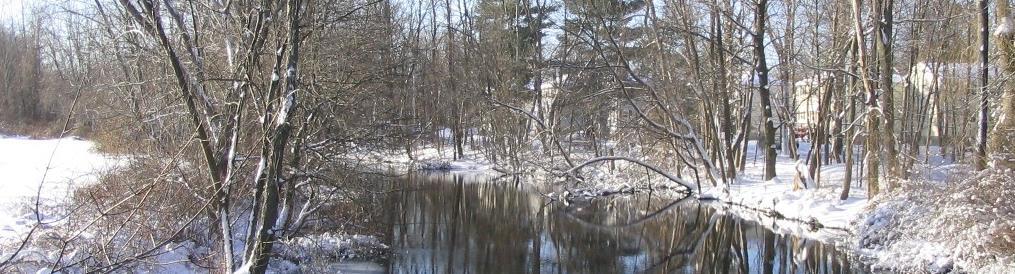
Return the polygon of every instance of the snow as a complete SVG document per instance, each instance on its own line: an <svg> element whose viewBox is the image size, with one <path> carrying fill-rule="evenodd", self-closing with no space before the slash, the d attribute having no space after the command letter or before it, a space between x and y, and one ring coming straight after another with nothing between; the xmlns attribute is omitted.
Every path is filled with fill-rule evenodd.
<svg viewBox="0 0 1015 274"><path fill-rule="evenodd" d="M42 194L44 198L51 199L66 197L75 188L81 184L95 181L99 173L112 166L111 158L93 151L94 146L92 142L81 140L75 137L61 139L49 140L35 140L23 138L0 138L0 169L0 173L5 174L5 183L0 186L0 200L9 201L27 197L34 197L41 183L43 190Z"/></svg>
<svg viewBox="0 0 1015 274"><path fill-rule="evenodd" d="M996 36L1006 35L1012 33L1013 31L1012 23L1012 19L1008 17L1004 17L999 21L1001 21L997 26L993 34Z"/></svg>
<svg viewBox="0 0 1015 274"><path fill-rule="evenodd" d="M192 241L187 241L180 243L172 243L168 244L161 249L161 253L152 260L158 263L146 268L138 272L159 273L186 273L205 272L207 271L190 263L190 258L191 254L199 254L203 252L197 250L197 245ZM207 252L206 249L201 251Z"/></svg>
<svg viewBox="0 0 1015 274"><path fill-rule="evenodd" d="M806 166L788 157L778 156L776 164L776 177L765 182L762 178L764 174L764 160L751 161L752 156L748 154L748 161L744 173L739 175L735 183L727 187L703 187L700 197L713 199L781 216L788 219L817 224L827 228L846 229L850 227L849 223L861 213L867 204L866 192L863 188L854 186L846 200L839 200L844 174L844 164L833 164L822 166L820 187L808 181L806 189L794 190L792 182L798 170L806 177ZM805 143L801 147L801 157L805 157L808 148ZM748 147L749 154L753 153L755 144L752 140ZM824 235L812 235L816 238L824 238Z"/></svg>
<svg viewBox="0 0 1015 274"><path fill-rule="evenodd" d="M0 173L5 175L0 187L0 223L0 243L21 237L24 232L35 223L35 218L30 209L38 195L40 205L45 209L68 201L76 188L97 181L101 173L118 165L120 159L94 152L94 143L74 137L60 139L38 140L19 137L0 137ZM41 214L44 219L58 219L58 216L52 216L44 210Z"/></svg>
<svg viewBox="0 0 1015 274"><path fill-rule="evenodd" d="M409 157L404 150L376 151L362 151L354 154L351 160L367 165L374 169L392 169L428 171L446 171L458 173L493 173L494 165L479 151L466 149L464 157L454 160L454 147L446 146L442 148L434 147L421 147L413 150L413 158Z"/></svg>
<svg viewBox="0 0 1015 274"><path fill-rule="evenodd" d="M367 235L354 235L335 233L324 233L322 234L308 235L281 241L275 250L280 254L281 260L273 259L269 267L272 272L283 273L328 273L349 271L354 273L363 272L374 272L380 266L369 262L386 254L389 248L376 237ZM297 265L291 262L301 262Z"/></svg>
<svg viewBox="0 0 1015 274"><path fill-rule="evenodd" d="M946 193L943 189L956 190L954 183L970 177L968 166L951 162L941 157L919 157L921 162L912 168L914 183L903 182L918 191L887 190L873 201L867 199L866 187L855 185L863 176L855 173L849 197L843 201L839 199L845 172L843 164L830 164L820 167L820 185L807 176L806 162L779 155L776 164L776 177L764 181L764 159L756 141L749 141L746 167L732 184L715 186L702 181L702 192L696 194L698 198L716 201L704 203L724 214L731 214L760 223L778 233L785 233L822 241L848 244L875 269L914 272L945 272L956 269L992 273L1015 269L1009 257L992 260L984 245L966 247L962 245L1015 228L1008 217L1014 211L982 205L1010 204L1011 195L994 197L970 190L947 194L947 199L935 198L934 193ZM38 194L43 208L55 207L69 200L75 189L97 181L101 173L120 165L124 158L104 155L95 151L95 144L75 137L49 140L35 140L17 137L0 137L0 174L6 174L0 187L0 244L7 245L25 234L35 223L36 217L29 206ZM282 258L271 260L270 271L282 273L309 272L374 272L380 265L364 262L386 251L387 247L373 236L324 233L297 237L280 242L276 249ZM453 145L431 145L414 148L412 158L403 150L372 150L354 146L349 158L369 168L451 172L492 176L498 170L482 151L466 145L465 157L455 160ZM615 173L605 164L585 168L583 187L546 195L561 200L640 191L646 188L684 190L658 176L662 181L645 180L648 172L617 161ZM189 263L189 256L208 252L190 241L168 245L154 260L157 265L137 270L161 273L195 272L204 270ZM954 222L978 210L995 218L981 220L967 226L956 226ZM43 210L40 215L44 221L61 220L58 212ZM800 142L800 159L808 156L809 142ZM450 131L443 130L439 137L450 138ZM630 157L641 160L646 158L635 152ZM940 155L940 151L932 147L929 155ZM0 249L0 255L7 257L9 250ZM951 201L947 206L938 204L939 200ZM798 179L804 182L798 189L794 187ZM1000 186L1010 177L999 177ZM576 160L590 155L577 153ZM629 147L630 151L642 151L640 147ZM999 189L1011 188L987 185Z"/></svg>
<svg viewBox="0 0 1015 274"><path fill-rule="evenodd" d="M432 144L413 147L411 158L404 149L397 149L377 150L351 145L353 151L346 155L347 161L361 166L365 169L377 171L388 171L392 170L409 171L444 171L458 173L469 173L493 175L499 173L495 170L495 165L488 159L484 153L468 144L464 145L463 157L455 160L455 149L451 140L453 135L450 129L446 128L437 132L438 137L445 142L442 146ZM480 140L486 140L485 136L475 136L471 139ZM475 129L470 129L470 133L475 133Z"/></svg>
<svg viewBox="0 0 1015 274"><path fill-rule="evenodd" d="M309 254L327 255L330 257L336 257L340 259L351 259L372 256L372 252L382 251L388 248L377 237L366 235L349 235L341 234L323 233L323 234L303 236L286 241L284 241L280 253L291 252L295 252L299 256L305 256Z"/></svg>
<svg viewBox="0 0 1015 274"><path fill-rule="evenodd" d="M33 231L36 238L64 227L67 223L67 211L63 206L70 201L74 191L78 188L96 182L102 173L122 165L126 161L126 157L113 157L96 152L94 143L74 137L58 139L39 140L13 136L0 136L0 173L5 177L0 183L0 254L2 258L9 258L18 245ZM30 262L46 262L55 260L59 252L39 249L29 244L15 260ZM33 269L29 268L22 271L46 273L48 269ZM72 257L76 251L70 250L65 256Z"/></svg>
<svg viewBox="0 0 1015 274"><path fill-rule="evenodd" d="M854 239L858 253L876 269L906 272L1013 273L1015 269L1015 241L1010 236L1015 234L1015 211L1012 206L1015 202L1015 172L998 170L974 171L968 166L947 164L920 170L925 172L914 173L913 179L902 183L900 188L880 195L873 203L877 206L865 214L857 227ZM943 173L951 173L944 177L939 176Z"/></svg>

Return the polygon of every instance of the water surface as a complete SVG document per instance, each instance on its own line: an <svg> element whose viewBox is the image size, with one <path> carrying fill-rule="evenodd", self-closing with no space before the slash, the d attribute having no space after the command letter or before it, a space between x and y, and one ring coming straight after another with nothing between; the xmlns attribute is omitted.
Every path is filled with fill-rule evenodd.
<svg viewBox="0 0 1015 274"><path fill-rule="evenodd" d="M712 206L688 199L661 197L652 193L601 198L567 205L550 201L533 189L510 179L476 180L460 176L411 174L406 177L388 180L382 195L374 196L378 215L368 223L391 247L391 257L381 266L389 273L856 273L862 270L843 252L831 245L787 235L779 235L753 222L717 212Z"/></svg>

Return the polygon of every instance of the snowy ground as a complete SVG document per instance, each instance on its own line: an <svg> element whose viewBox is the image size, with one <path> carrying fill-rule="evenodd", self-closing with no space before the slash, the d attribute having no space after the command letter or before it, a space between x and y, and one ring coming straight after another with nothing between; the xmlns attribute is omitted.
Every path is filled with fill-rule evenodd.
<svg viewBox="0 0 1015 274"><path fill-rule="evenodd" d="M371 261L386 255L388 247L379 241L377 237L367 235L326 234L306 235L278 242L274 248L276 255L268 264L268 273L376 273L383 272L384 267ZM132 271L144 273L211 273L208 269L197 266L190 261L190 257L194 254L207 254L208 250L202 247L198 247L193 241L186 241L182 243L172 243L163 248L164 253L156 257L151 265L143 265Z"/></svg>
<svg viewBox="0 0 1015 274"><path fill-rule="evenodd" d="M34 208L36 197L39 197L43 227L47 229L59 229L64 220L60 206L69 201L75 189L96 182L102 173L123 164L124 157L114 157L96 152L94 143L73 137L60 139L36 140L20 137L0 136L0 174L5 174L0 186L0 260L8 258L10 254L36 223ZM300 273L309 270L340 270L351 271L376 268L380 265L366 263L350 264L331 264L346 259L369 259L387 248L374 237L358 235L338 235L324 234L299 237L279 244L278 249L286 258L271 260L270 271L278 273ZM190 263L191 254L205 254L208 248L200 247L191 240L180 243L173 243L162 248L162 253L154 258L153 264L139 266L135 271L146 273L164 273L207 272L207 270ZM27 248L19 256L43 256L42 261L48 252ZM485 168L469 164L461 168L472 170Z"/></svg>
<svg viewBox="0 0 1015 274"><path fill-rule="evenodd" d="M39 140L17 137L0 136L0 173L3 177L0 189L0 243L5 243L13 239L20 238L26 229L35 224L34 205L38 196L40 207L44 209L41 213L44 221L48 220L55 221L59 219L56 213L44 210L68 201L74 189L96 181L102 172L116 166L120 160L95 152L94 143L73 137L59 139Z"/></svg>
<svg viewBox="0 0 1015 274"><path fill-rule="evenodd" d="M699 197L716 199L722 203L708 203L728 213L759 222L780 233L789 233L828 242L845 242L881 269L928 271L952 269L955 264L969 265L970 258L1001 262L979 267L990 271L1015 269L1010 258L976 257L987 253L962 248L961 243L972 241L972 237L1011 226L1011 222L997 224L990 222L954 232L959 240L950 240L937 234L919 235L900 226L906 222L933 223L939 212L951 212L948 206L931 209L914 205L908 199L933 200L932 193L939 193L968 175L968 167L931 156L928 163L914 166L914 180L926 185L926 197L912 197L902 193L890 193L872 201L867 201L865 188L854 184L847 200L839 200L844 173L842 163L822 166L820 187L810 183L806 189L794 189L792 181L798 170L806 174L806 166L782 155L777 162L777 179L766 181L762 179L763 157L755 157L751 141L746 168L732 185L725 187L708 187L705 183ZM95 152L93 143L75 138L52 140L34 140L16 137L0 137L0 174L6 175L0 189L0 245L9 246L35 224L33 206L37 196L43 209L66 202L75 188L97 181L101 172L117 166L124 160ZM330 264L335 261L372 254L386 247L376 239L368 236L330 235L309 235L279 245L285 260L273 260L272 269L279 272L356 270L360 268L377 268L375 264ZM476 174L494 174L497 169L479 150L467 150L464 159L453 160L453 148L428 146L416 149L411 158L402 151L365 151L353 154L351 161L376 170L429 170ZM591 175L585 186L587 192L622 192L650 187L668 186L667 182L644 179L641 169L618 163L617 172L607 172L604 165L585 171ZM184 263L194 247L194 243L184 242L170 248L157 260L166 265L149 271L160 272L170 269L185 271L201 271ZM59 212L43 210L43 221L59 226ZM542 174L544 181L560 180L552 175ZM9 250L0 249L1 256L7 258ZM807 148L805 143L800 154L805 157ZM899 232L917 235L900 237ZM951 200L968 199L965 195ZM1010 194L997 199L1011 199ZM890 235L873 238L868 235ZM1011 178L1001 178L1002 183ZM854 174L854 181L861 177Z"/></svg>
<svg viewBox="0 0 1015 274"><path fill-rule="evenodd" d="M380 150L362 151L351 154L349 161L364 165L371 169L387 170L391 169L400 171L413 170L446 171L455 172L492 172L494 165L478 150L466 149L464 157L460 159L454 160L454 148L450 146L438 147L432 145L414 149L412 158L403 150Z"/></svg>
<svg viewBox="0 0 1015 274"><path fill-rule="evenodd" d="M945 164L925 167L909 181L904 181L898 189L887 191L871 202L877 206L864 213L851 240L858 252L874 269L885 269L900 272L921 272L944 273L948 272L991 273L1015 273L1015 171L990 169L980 172L960 164Z"/></svg>
<svg viewBox="0 0 1015 274"><path fill-rule="evenodd" d="M709 187L702 190L701 197L712 198L783 218L811 224L818 224L822 227L844 230L849 228L852 221L865 210L867 203L866 189L858 186L854 183L846 200L839 199L845 173L843 164L829 164L821 167L820 184L810 184L805 188L794 190L793 181L798 169L802 174L807 174L807 166L784 155L778 157L776 165L776 178L768 181L763 180L764 162L760 154L757 161L753 161L753 155L748 155L748 162L743 173L739 174L736 182L728 187ZM828 235L803 230L803 236L821 239L826 239ZM808 147L805 142L801 147L801 158L806 157ZM748 151L753 151L753 142L748 146ZM854 182L860 176L853 174Z"/></svg>
<svg viewBox="0 0 1015 274"><path fill-rule="evenodd" d="M387 252L388 246L380 242L378 238L373 236L324 233L316 235L307 235L282 242L276 251L284 260L273 260L273 266L279 272L306 273L354 273L361 272L372 273L383 272L383 267L370 261L383 257ZM292 262L299 262L298 265Z"/></svg>
<svg viewBox="0 0 1015 274"><path fill-rule="evenodd" d="M985 221L956 229L943 236L936 220L941 212L954 212L966 205L937 206L934 210L909 199L921 199L920 203L933 203L940 199L940 194L956 188L955 184L971 184L962 180L969 174L969 167L943 158L935 146L930 149L929 156L917 159L911 180L899 183L915 187L930 186L929 195L915 198L905 195L906 190L885 191L875 201L868 200L863 174L858 174L859 166L854 166L852 186L847 200L839 200L845 173L844 164L829 164L821 167L820 184L808 183L804 189L794 189L793 182L798 172L806 177L807 165L780 154L776 164L776 179L763 181L763 155L755 155L755 141L748 145L747 165L731 186L712 187L704 185L699 197L718 200L707 204L723 212L758 222L778 233L792 234L846 247L857 252L864 261L880 271L925 272L946 272L951 270L980 271L987 273L1010 273L1015 267L1010 251L995 252L986 251L978 239L1004 229L1015 231L1014 221L1003 223ZM547 198L564 199L568 196L594 196L598 193L628 192L664 186L680 190L665 180L646 178L641 169L618 162L616 172L608 171L604 165L584 169L586 180L582 187L563 193L548 193ZM431 148L420 150L420 161L412 162L403 154L374 154L373 161L411 166L415 163L451 163L450 148L444 152ZM445 170L468 171L495 169L480 153L470 151L465 159ZM874 244L869 243L869 235L893 235ZM807 157L809 144L802 141L800 152L802 159ZM1015 245L1015 241L995 235L995 241ZM563 182L560 178L545 180L554 176L542 175L543 181ZM947 222L965 222L961 215ZM914 227L934 233L917 232L906 227ZM585 159L588 155L577 155L573 157ZM966 211L985 210L981 208L973 208ZM1001 199L1012 199L1009 194Z"/></svg>
<svg viewBox="0 0 1015 274"><path fill-rule="evenodd" d="M796 227L785 225L780 229L801 233L807 237L824 240L841 236L841 231L816 230L808 229L818 223L821 227L844 230L866 209L867 197L865 189L854 184L847 200L839 201L844 173L844 164L832 164L821 167L821 186L809 185L807 189L794 190L791 183L798 168L806 174L806 166L784 155L780 155L776 164L777 178L771 181L763 181L763 157L754 157L755 140L748 145L748 162L744 172L739 175L736 183L728 187L711 187L704 184L700 197L713 199L743 207L748 210L733 210L743 215L756 214L774 215L791 221L785 224L798 223ZM359 154L359 161L396 169L435 170L458 172L490 172L497 168L478 151L467 149L463 159L453 160L453 148L449 146L439 149L433 146L414 149L415 160L409 158L403 151L372 152ZM607 193L624 192L650 186L644 184L644 178L640 168L633 167L624 162L617 162L617 172L608 172L605 165L586 168L585 172L589 176L586 188L571 190L571 192ZM655 189L669 182L657 182L658 178L649 183ZM801 146L801 158L805 157L809 146L805 142ZM639 170L633 174L627 174L622 170ZM854 181L860 176L854 173Z"/></svg>

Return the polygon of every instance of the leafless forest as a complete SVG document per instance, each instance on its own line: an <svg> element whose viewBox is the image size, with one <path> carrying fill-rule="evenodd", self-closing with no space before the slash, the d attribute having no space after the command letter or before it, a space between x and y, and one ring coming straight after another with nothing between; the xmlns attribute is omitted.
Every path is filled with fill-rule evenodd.
<svg viewBox="0 0 1015 274"><path fill-rule="evenodd" d="M830 203L858 196L871 208L906 199L906 193L927 187L921 175L934 160L961 165L969 175L922 197L941 208L968 206L945 201L955 193L971 193L988 201L974 204L985 211L970 223L996 220L978 251L1010 259L1015 245L1015 176L1015 35L1008 0L420 0L54 0L25 7L18 19L5 21L0 28L0 133L46 138L75 136L94 141L98 151L127 158L121 167L82 187L58 206L30 201L28 229L3 243L0 271L44 268L56 272L130 272L154 263L168 245L188 240L203 248L188 258L208 272L265 273L278 258L279 242L308 235L334 225L323 216L346 210L359 174L381 172L366 154L383 153L417 161L427 147L449 152L441 164L480 157L502 176L542 174L536 182L575 187L597 178L586 173L590 169L643 174L668 183L675 191L709 200L705 190L735 188L757 163L757 181L785 184L801 191L831 190ZM822 175L824 166L843 170L839 176ZM51 251L47 256L31 256L34 247ZM796 171L780 171L780 160Z"/></svg>

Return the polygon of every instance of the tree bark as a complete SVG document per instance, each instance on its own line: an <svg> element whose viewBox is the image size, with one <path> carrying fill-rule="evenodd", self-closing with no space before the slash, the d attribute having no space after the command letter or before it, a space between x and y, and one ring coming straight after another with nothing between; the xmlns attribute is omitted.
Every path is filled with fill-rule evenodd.
<svg viewBox="0 0 1015 274"><path fill-rule="evenodd" d="M993 129L987 147L994 150L990 153L990 162L996 167L1000 168L1015 169L1015 123L1015 86L1009 81L1003 87L1003 91L1000 101L1000 115ZM1002 22L999 31L995 34L999 36L996 42L1002 56L1004 74L1009 75L1015 74L1015 38L1015 30L1013 30L1013 22L1009 12L1007 0L997 0L997 16Z"/></svg>
<svg viewBox="0 0 1015 274"><path fill-rule="evenodd" d="M867 58L865 46L861 12L862 5L861 0L853 0L854 33L856 37L858 58L860 77L866 92L865 102L868 108L867 113L866 125L867 129L866 140L866 149L865 164L868 168L867 176L868 182L868 197L876 196L879 191L878 181L879 173L878 155L879 151L878 147L879 141L878 127L880 122L877 101L877 92L868 74L870 70L867 64Z"/></svg>
<svg viewBox="0 0 1015 274"><path fill-rule="evenodd" d="M289 50L285 80L285 92L278 97L279 102L277 113L274 117L274 128L265 134L270 136L270 143L262 144L270 147L269 153L261 155L262 159L262 168L267 168L267 172L263 177L259 176L257 184L261 184L263 188L262 200L259 208L254 208L254 214L259 215L255 233L254 242L247 242L249 253L243 266L240 270L250 273L265 273L271 254L272 247L276 237L276 222L279 215L280 201L279 192L285 182L281 175L283 171L284 156L291 130L290 120L294 115L299 91L298 74L300 39L299 15L301 8L301 0L288 0L287 12L288 16L288 39L287 43ZM272 120L264 120L268 123Z"/></svg>
<svg viewBox="0 0 1015 274"><path fill-rule="evenodd" d="M878 12L876 23L879 29L875 33L875 40L878 53L879 68L878 72L880 76L880 95L878 95L883 104L881 110L884 119L883 140L882 146L886 153L887 175L892 176L899 176L898 160L898 153L895 144L894 92L893 83L894 70L893 45L894 41L893 28L893 14L894 0L877 0L876 5ZM891 181L889 181L889 188L893 187Z"/></svg>
<svg viewBox="0 0 1015 274"><path fill-rule="evenodd" d="M755 55L755 68L758 78L758 87L761 99L764 123L764 138L762 143L765 147L765 165L764 180L770 180L775 177L775 164L776 160L775 137L776 131L774 121L771 98L771 93L768 86L769 84L768 70L766 59L764 39L764 35L766 28L767 12L768 0L759 0L756 5L756 11L755 26L753 35L753 39Z"/></svg>
<svg viewBox="0 0 1015 274"><path fill-rule="evenodd" d="M987 0L978 0L980 32L980 46L979 50L980 66L980 86L979 90L981 98L980 107L978 115L978 124L976 150L976 154L974 158L976 170L984 170L986 167L986 157L987 137L989 114L988 80L989 68L989 17Z"/></svg>

